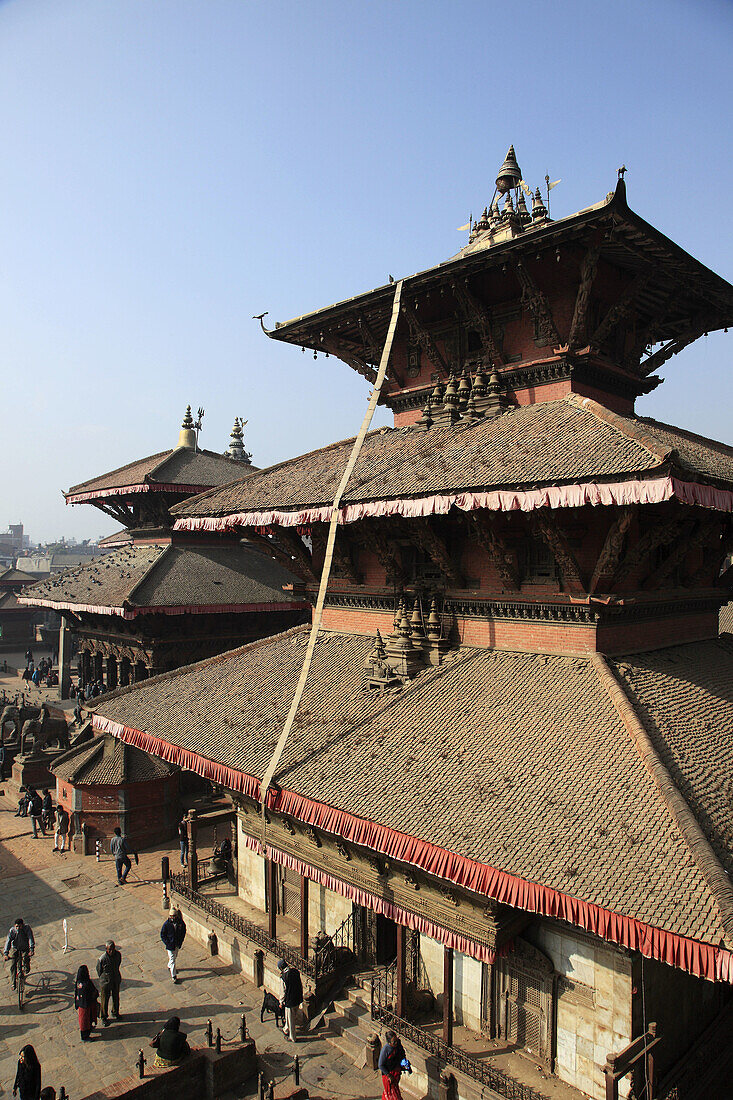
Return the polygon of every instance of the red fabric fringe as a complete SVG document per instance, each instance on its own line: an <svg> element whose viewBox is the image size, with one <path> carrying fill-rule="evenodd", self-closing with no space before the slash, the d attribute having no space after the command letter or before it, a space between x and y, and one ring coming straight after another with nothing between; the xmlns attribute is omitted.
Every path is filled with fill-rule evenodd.
<svg viewBox="0 0 733 1100"><path fill-rule="evenodd" d="M268 794L268 807L351 842L420 868L438 877L509 906L564 921L606 940L706 979L733 982L733 954L727 950L648 925L634 918L619 914L443 849L432 844L346 812L314 801L293 791L273 789ZM110 733L126 742L259 801L260 780L148 734L93 713L93 728Z"/></svg>

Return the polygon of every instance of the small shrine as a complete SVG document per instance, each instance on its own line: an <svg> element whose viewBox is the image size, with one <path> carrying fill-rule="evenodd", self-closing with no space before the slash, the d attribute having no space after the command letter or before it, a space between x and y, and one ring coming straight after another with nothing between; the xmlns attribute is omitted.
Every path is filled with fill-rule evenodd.
<svg viewBox="0 0 733 1100"><path fill-rule="evenodd" d="M118 825L132 848L155 845L174 838L181 811L179 796L179 768L120 741L108 734L79 741L55 760L51 769L55 778L57 803L69 811L73 849L83 852L85 836L87 852L91 852L97 839L108 842Z"/></svg>

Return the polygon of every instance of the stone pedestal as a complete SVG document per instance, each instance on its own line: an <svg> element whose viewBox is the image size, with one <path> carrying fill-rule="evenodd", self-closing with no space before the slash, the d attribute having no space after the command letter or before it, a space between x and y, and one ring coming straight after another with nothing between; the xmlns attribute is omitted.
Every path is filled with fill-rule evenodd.
<svg viewBox="0 0 733 1100"><path fill-rule="evenodd" d="M38 791L47 788L54 790L56 786L56 780L50 769L56 758L60 753L60 749L52 752L43 752L37 756L17 756L13 762L11 783L18 789L22 786L33 785Z"/></svg>

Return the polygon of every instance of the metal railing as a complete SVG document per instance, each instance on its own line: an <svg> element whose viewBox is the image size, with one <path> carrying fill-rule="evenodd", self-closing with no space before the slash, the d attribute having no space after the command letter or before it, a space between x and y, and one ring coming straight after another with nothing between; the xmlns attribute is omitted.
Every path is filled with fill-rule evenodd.
<svg viewBox="0 0 733 1100"><path fill-rule="evenodd" d="M455 1046L446 1044L439 1035L396 1015L391 1006L395 1004L396 961L388 966L371 981L371 1018L382 1022L397 1032L401 1038L406 1039L443 1062L455 1068L509 1100L548 1100L547 1096L507 1075L489 1063Z"/></svg>
<svg viewBox="0 0 733 1100"><path fill-rule="evenodd" d="M326 976L335 970L335 951L327 958L323 952L316 953L313 960L304 958L293 948L280 939L271 937L263 928L227 907L220 902L191 888L190 883L185 875L173 873L170 876L171 889L184 898L213 917L270 953L282 958L308 976L315 979Z"/></svg>
<svg viewBox="0 0 733 1100"><path fill-rule="evenodd" d="M394 1005L395 999L396 969L396 959L380 970L370 981L371 1003L371 1014L374 1019L380 1018L377 1014L377 1009L391 1010Z"/></svg>
<svg viewBox="0 0 733 1100"><path fill-rule="evenodd" d="M346 950L354 954L354 915L352 911L344 920L341 924L328 938L335 949Z"/></svg>

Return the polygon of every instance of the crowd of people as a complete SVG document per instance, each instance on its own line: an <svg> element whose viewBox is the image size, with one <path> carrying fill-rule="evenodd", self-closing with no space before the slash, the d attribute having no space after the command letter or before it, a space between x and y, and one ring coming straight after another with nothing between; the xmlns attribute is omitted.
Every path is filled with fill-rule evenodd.
<svg viewBox="0 0 733 1100"><path fill-rule="evenodd" d="M91 1042L99 1020L107 1028L112 1020L121 1021L122 952L111 938L96 961L96 985L86 964L79 965L74 982L73 1006L76 1012L81 1042ZM30 816L35 838L38 828L44 836L47 829L54 828L54 850L64 851L69 828L69 815L62 805L54 806L49 789L44 789L41 796L33 787L23 789L16 816ZM382 1100L402 1100L400 1081L402 1074L412 1072L400 1039L394 1031L387 1031L377 1064L382 1080ZM282 985L279 1004L284 1016L283 1034L293 1042L298 1042L298 1021L304 996L300 971L282 959L277 963ZM154 1065L162 1069L176 1065L191 1052L179 1016L171 1016L149 1042L156 1051ZM34 1048L27 1044L20 1052L13 1094L23 1100L56 1100L54 1088L41 1089L41 1067ZM28 973L35 946L33 930L19 917L8 931L3 953L6 959L11 959L11 975L14 989L19 965ZM160 939L167 954L167 968L173 983L178 985L177 958L186 938L186 926L181 910L174 907L160 929ZM123 886L131 866L130 855L137 856L116 826L110 848L115 861L118 883ZM227 836L214 852L214 864L226 870L233 857L231 841ZM185 814L179 825L180 854L182 864L188 859L188 833Z"/></svg>
<svg viewBox="0 0 733 1100"><path fill-rule="evenodd" d="M58 674L54 667L54 661L49 657L42 657L36 666L31 649L25 653L26 666L21 677L25 683L31 683L37 687L43 686L50 687L58 686Z"/></svg>
<svg viewBox="0 0 733 1100"><path fill-rule="evenodd" d="M70 825L70 817L68 811L60 804L55 806L49 789L44 787L42 795L32 786L20 786L20 797L15 817L29 817L31 821L33 838L37 840L39 832L44 838L51 829L54 834L54 846L53 851L62 852L66 851Z"/></svg>

